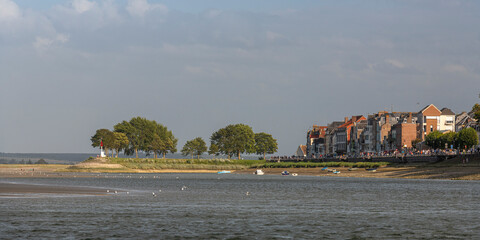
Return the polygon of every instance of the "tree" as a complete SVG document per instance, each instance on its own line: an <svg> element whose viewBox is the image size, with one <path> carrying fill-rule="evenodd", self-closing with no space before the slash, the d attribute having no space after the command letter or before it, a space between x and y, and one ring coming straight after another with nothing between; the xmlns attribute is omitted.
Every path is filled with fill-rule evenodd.
<svg viewBox="0 0 480 240"><path fill-rule="evenodd" d="M263 154L263 159L265 159L265 155L268 154L266 153L271 154L275 153L278 149L277 140L272 137L272 135L266 133L260 132L262 133L255 133L255 148L256 154Z"/></svg>
<svg viewBox="0 0 480 240"><path fill-rule="evenodd" d="M192 160L193 159L193 155L197 155L197 159L199 159L200 155L207 151L207 147L205 142L202 138L198 137L194 139L186 142L184 146L181 151L183 155L188 156L186 155L191 155Z"/></svg>
<svg viewBox="0 0 480 240"><path fill-rule="evenodd" d="M442 148L442 149L446 147L447 148L452 145L454 145L455 140L457 136L455 135L458 135L454 132L450 132L443 134L440 138L440 148Z"/></svg>
<svg viewBox="0 0 480 240"><path fill-rule="evenodd" d="M129 144L129 142L128 138L125 133L119 132L113 132L114 141L113 142L113 149L117 150L116 151L116 157L118 158L119 153L121 149L125 149L128 148Z"/></svg>
<svg viewBox="0 0 480 240"><path fill-rule="evenodd" d="M166 148L165 146L165 142L156 134L155 134L151 143L150 147L152 150L154 154L154 158L157 158L157 155L162 153L162 151Z"/></svg>
<svg viewBox="0 0 480 240"><path fill-rule="evenodd" d="M103 141L103 146L105 150L105 152L108 156L109 149L112 149L114 141L113 132L107 129L97 129L95 135L91 137L92 145L94 147L100 147L100 146Z"/></svg>
<svg viewBox="0 0 480 240"><path fill-rule="evenodd" d="M37 164L49 164L43 159L44 158L40 159L36 162L34 163Z"/></svg>
<svg viewBox="0 0 480 240"><path fill-rule="evenodd" d="M480 104L476 103L472 108L472 112L474 113L474 118L478 121L480 121Z"/></svg>
<svg viewBox="0 0 480 240"><path fill-rule="evenodd" d="M217 145L212 143L212 145L211 143L208 151L208 154L213 155L218 155L219 153L219 149Z"/></svg>
<svg viewBox="0 0 480 240"><path fill-rule="evenodd" d="M255 135L251 127L247 125L241 124L236 124L234 125L229 125L213 133L210 139L212 144L217 145L220 152L229 156L229 159L233 154L237 154L239 160L241 158L240 153L255 153Z"/></svg>
<svg viewBox="0 0 480 240"><path fill-rule="evenodd" d="M458 146L461 148L465 147L466 148L470 148L478 144L478 136L476 132L473 128L464 128L458 132L458 139L457 137Z"/></svg>
<svg viewBox="0 0 480 240"><path fill-rule="evenodd" d="M441 139L442 133L439 131L434 131L430 133L426 136L426 145L434 149L440 148L441 143Z"/></svg>

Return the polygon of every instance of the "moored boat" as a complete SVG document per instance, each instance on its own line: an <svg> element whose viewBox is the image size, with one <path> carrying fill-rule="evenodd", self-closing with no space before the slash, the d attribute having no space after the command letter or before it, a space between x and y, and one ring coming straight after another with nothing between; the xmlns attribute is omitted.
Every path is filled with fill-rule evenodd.
<svg viewBox="0 0 480 240"><path fill-rule="evenodd" d="M231 173L231 171L229 171L223 170L225 171L220 171L216 173L221 174Z"/></svg>
<svg viewBox="0 0 480 240"><path fill-rule="evenodd" d="M289 175L290 173L289 172L285 170L286 171L284 171L280 174L285 175Z"/></svg>
<svg viewBox="0 0 480 240"><path fill-rule="evenodd" d="M264 175L264 173L261 169L257 169L254 173L256 175Z"/></svg>

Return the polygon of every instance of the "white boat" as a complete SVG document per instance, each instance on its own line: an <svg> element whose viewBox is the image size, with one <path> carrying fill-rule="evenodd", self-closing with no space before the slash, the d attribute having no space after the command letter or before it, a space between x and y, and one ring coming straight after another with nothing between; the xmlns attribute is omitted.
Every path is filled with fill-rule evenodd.
<svg viewBox="0 0 480 240"><path fill-rule="evenodd" d="M293 173L290 175L294 176L298 176L298 174L297 173Z"/></svg>
<svg viewBox="0 0 480 240"><path fill-rule="evenodd" d="M264 175L264 173L261 169L257 169L254 173L254 174L259 175Z"/></svg>

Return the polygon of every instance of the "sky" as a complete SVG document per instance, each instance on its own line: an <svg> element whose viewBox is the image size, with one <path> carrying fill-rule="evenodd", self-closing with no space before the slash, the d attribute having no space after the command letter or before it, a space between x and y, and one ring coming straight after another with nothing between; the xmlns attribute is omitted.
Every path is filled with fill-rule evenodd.
<svg viewBox="0 0 480 240"><path fill-rule="evenodd" d="M75 0L71 1L51 0L0 0L0 152L37 153L87 153L99 151L91 147L90 137L100 128L113 129L114 124L139 116L156 121L168 127L179 140L178 149L188 140L200 137L207 141L213 132L230 124L242 123L250 125L254 132L267 132L279 141L279 155L292 155L300 144L306 144L306 132L313 124L324 125L354 115L366 115L385 110L417 112L430 103L440 108L447 107L457 113L470 110L473 104L480 101L480 1L431 0L379 1L247 0L243 1L225 0L168 0L164 1L144 0Z"/></svg>

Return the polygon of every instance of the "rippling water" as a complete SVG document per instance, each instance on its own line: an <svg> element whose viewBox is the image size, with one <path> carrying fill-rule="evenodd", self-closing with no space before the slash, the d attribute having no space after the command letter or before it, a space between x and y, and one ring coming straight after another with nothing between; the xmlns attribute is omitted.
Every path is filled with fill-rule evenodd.
<svg viewBox="0 0 480 240"><path fill-rule="evenodd" d="M249 239L253 238L260 239L412 239L480 239L480 183L473 181L412 180L400 179L368 179L328 177L290 176L265 176L224 174L104 174L98 176L92 173L91 177L71 177L56 179L42 178L4 179L0 181L69 186L81 186L96 187L110 190L109 196L70 196L60 195L48 196L40 195L16 198L0 198L0 238L63 238L136 238ZM113 194L113 190L118 190L119 194Z"/></svg>

